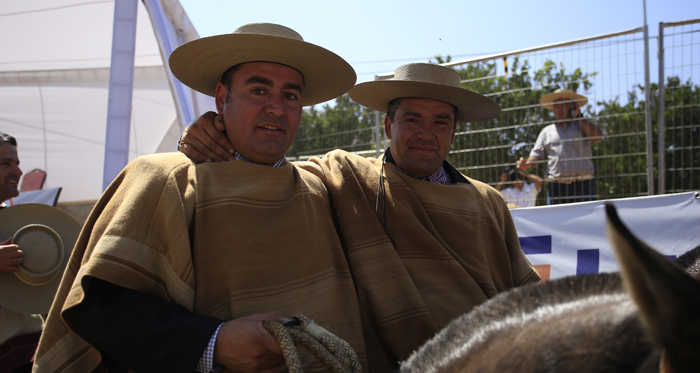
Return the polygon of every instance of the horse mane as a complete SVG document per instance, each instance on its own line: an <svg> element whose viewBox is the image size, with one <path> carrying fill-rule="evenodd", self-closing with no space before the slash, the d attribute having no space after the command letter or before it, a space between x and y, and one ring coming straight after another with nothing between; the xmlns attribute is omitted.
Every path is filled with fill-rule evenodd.
<svg viewBox="0 0 700 373"><path fill-rule="evenodd" d="M468 371L498 372L507 371L535 371L528 369L547 365L557 371L573 371L618 372L622 366L635 369L642 365L649 365L645 360L651 348L648 344L639 345L638 340L644 338L634 305L624 290L619 273L602 273L569 277L515 288L499 295L454 320L434 338L412 354L401 366L401 371L406 373L419 372L452 371L461 366L468 367ZM566 326L568 314L588 311L594 316L597 311L608 315L617 313L616 317L595 317L569 326L577 333L586 333L587 329L602 329L606 334L592 340L592 344L598 344L592 353L586 346L572 348L566 345L567 336L552 331ZM609 349L614 362L608 362L598 358L599 348ZM523 345L515 342L511 338L531 338L533 343ZM616 337L623 334L636 337L634 342L627 339L620 340ZM609 323L610 327L596 328L595 323ZM496 349L493 343L502 343ZM593 370L586 370L586 363ZM580 359L586 361L582 367Z"/></svg>
<svg viewBox="0 0 700 373"><path fill-rule="evenodd" d="M685 253L678 257L675 261L678 264L683 268L693 277L698 280L700 280L700 244L693 249Z"/></svg>

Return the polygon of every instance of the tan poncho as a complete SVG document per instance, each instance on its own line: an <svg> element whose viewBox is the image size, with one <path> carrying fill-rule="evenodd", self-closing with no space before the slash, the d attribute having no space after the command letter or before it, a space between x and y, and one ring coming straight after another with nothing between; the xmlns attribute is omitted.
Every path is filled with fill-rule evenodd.
<svg viewBox="0 0 700 373"><path fill-rule="evenodd" d="M356 295L351 276L336 232L326 189L316 177L289 164L276 168L238 161L195 165L181 153L142 157L129 164L102 196L85 225L65 273L38 350L34 372L91 372L102 361L98 352L69 330L73 322L71 308L80 303L91 276L179 303L195 313L229 320L256 313L276 311L286 318L301 312L351 344L366 367L366 358ZM314 362L307 370L316 372L320 366Z"/></svg>
<svg viewBox="0 0 700 373"><path fill-rule="evenodd" d="M368 315L389 359L404 360L415 349L454 319L479 304L512 287L540 279L521 249L512 218L503 198L496 190L476 180L468 179L469 184L441 185L415 179L400 172L395 165L387 163L384 167L386 193L380 193L379 205L376 209L377 192L382 161L361 157L342 151L332 151L321 159L316 158L299 165L321 176L331 194L337 210L340 235L355 282L363 311ZM381 350L368 339L367 348L370 359Z"/></svg>

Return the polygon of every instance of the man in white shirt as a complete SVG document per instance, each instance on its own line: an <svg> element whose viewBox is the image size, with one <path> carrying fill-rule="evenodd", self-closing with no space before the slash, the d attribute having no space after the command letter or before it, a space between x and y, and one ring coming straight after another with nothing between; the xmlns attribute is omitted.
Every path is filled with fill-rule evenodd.
<svg viewBox="0 0 700 373"><path fill-rule="evenodd" d="M532 150L527 159L521 158L517 161L517 167L523 170L535 167L540 163L545 163L545 177L547 183L548 204L556 204L596 200L593 184L594 165L592 159L592 143L600 142L603 138L603 131L591 121L583 117L581 109L588 101L586 97L567 89L558 89L552 93L545 95L540 99L540 103L545 109L554 111L555 122L546 126L540 133Z"/></svg>

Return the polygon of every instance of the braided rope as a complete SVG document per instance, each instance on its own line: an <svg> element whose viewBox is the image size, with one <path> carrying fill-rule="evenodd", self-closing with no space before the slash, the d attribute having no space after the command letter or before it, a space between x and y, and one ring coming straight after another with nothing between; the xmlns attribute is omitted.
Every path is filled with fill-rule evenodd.
<svg viewBox="0 0 700 373"><path fill-rule="evenodd" d="M300 345L310 352L332 373L361 373L362 369L359 359L350 345L346 342L315 323L302 314L293 315L290 323L286 325L278 322L268 321L263 324L266 329L277 338L283 352L289 373L303 373L303 368L295 345Z"/></svg>

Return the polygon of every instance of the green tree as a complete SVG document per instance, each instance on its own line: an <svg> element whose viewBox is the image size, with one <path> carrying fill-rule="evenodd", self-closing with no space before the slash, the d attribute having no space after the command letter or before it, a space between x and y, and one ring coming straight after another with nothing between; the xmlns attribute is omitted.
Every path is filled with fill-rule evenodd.
<svg viewBox="0 0 700 373"><path fill-rule="evenodd" d="M600 109L596 115L598 119L598 124L606 133L605 140L594 146L596 174L596 189L601 198L638 196L647 194L647 168L646 145L645 101L639 99L639 92L643 96L644 87L638 86L629 91L626 104L621 104L618 97L610 100L598 102Z"/></svg>
<svg viewBox="0 0 700 373"><path fill-rule="evenodd" d="M697 190L700 186L700 86L693 84L689 79L684 83L676 76L667 78L665 94L665 140L666 192L670 193ZM655 106L653 118L658 118L656 112L659 108Z"/></svg>
<svg viewBox="0 0 700 373"><path fill-rule="evenodd" d="M315 106L303 111L297 137L287 154L288 157L304 158L313 155L320 155L334 149L341 149L353 152L375 149L374 133L375 123L373 110L361 106L350 99L348 93L335 99L333 106L326 104L319 111Z"/></svg>
<svg viewBox="0 0 700 373"><path fill-rule="evenodd" d="M606 140L595 149L596 154L603 160L596 165L599 193L602 198L634 196L647 194L647 171L645 118L646 102L638 98L644 96L644 87L636 84L627 94L627 102L624 106L616 99L597 103L601 108L597 114L600 119L599 124L607 131ZM667 193L690 191L700 188L700 86L694 84L689 80L683 84L678 76L667 77L665 85L665 109L664 113L665 125L665 173ZM659 132L658 115L659 105L652 105L652 140L654 184L658 185L659 176L658 163L659 157L658 152ZM652 84L652 92L658 92L658 84Z"/></svg>

